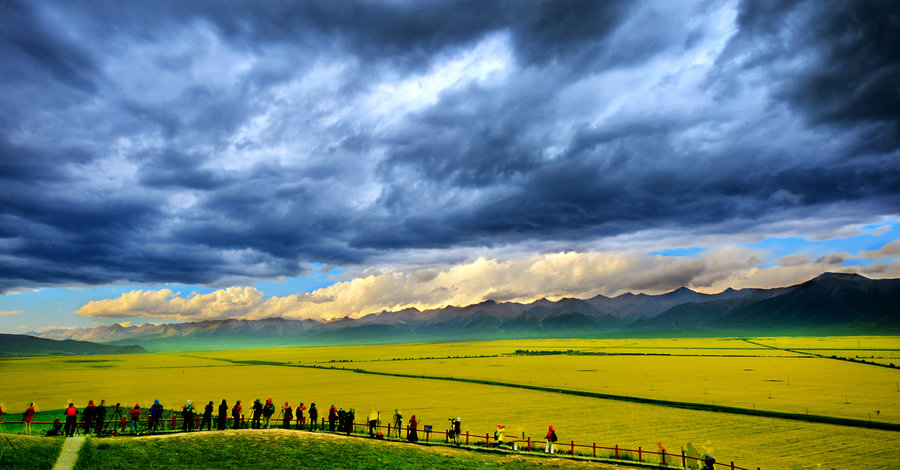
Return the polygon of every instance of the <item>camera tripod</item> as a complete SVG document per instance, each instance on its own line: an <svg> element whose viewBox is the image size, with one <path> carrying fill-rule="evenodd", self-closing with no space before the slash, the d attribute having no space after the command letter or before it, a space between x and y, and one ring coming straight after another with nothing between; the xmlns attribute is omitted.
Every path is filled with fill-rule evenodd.
<svg viewBox="0 0 900 470"><path fill-rule="evenodd" d="M118 425L122 418L121 407L120 403L116 403L111 414L106 418L101 430L101 434L116 434Z"/></svg>

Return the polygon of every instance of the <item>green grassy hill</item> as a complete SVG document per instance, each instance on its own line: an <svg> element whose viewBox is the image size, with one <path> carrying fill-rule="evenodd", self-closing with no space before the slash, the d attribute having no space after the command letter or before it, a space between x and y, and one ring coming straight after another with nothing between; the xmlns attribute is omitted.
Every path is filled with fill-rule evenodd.
<svg viewBox="0 0 900 470"><path fill-rule="evenodd" d="M27 335L5 334L0 334L0 357L13 357L59 355L119 354L138 354L148 352L142 347L137 345L119 346L100 344L85 341L67 340L60 341Z"/></svg>
<svg viewBox="0 0 900 470"><path fill-rule="evenodd" d="M629 468L602 463L549 457L543 454L503 453L467 450L443 446L428 446L344 436L272 429L266 430L217 431L142 437L89 438L81 449L75 470L99 469L172 468L213 469L226 468L266 469L287 468L345 469L470 469L476 468L512 470L542 468L581 470L607 470ZM51 468L64 439L17 436L9 436L12 440L11 445L0 437L0 469L28 469Z"/></svg>

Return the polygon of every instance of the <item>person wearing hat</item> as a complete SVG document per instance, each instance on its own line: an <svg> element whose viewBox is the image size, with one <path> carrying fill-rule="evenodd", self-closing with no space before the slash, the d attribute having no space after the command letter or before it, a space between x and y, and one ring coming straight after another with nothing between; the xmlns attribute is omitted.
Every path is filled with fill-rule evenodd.
<svg viewBox="0 0 900 470"><path fill-rule="evenodd" d="M150 417L148 425L148 432L156 432L158 429L159 423L161 419L163 408L158 399L155 399L154 402L149 411Z"/></svg>
<svg viewBox="0 0 900 470"><path fill-rule="evenodd" d="M100 435L103 430L104 425L107 412L107 408L105 404L105 399L101 399L100 404L96 407L95 416L95 430L96 434Z"/></svg>
<svg viewBox="0 0 900 470"><path fill-rule="evenodd" d="M546 444L544 452L552 454L555 452L554 444L557 440L557 436L554 429L552 425L549 425L548 432L546 436Z"/></svg>
<svg viewBox="0 0 900 470"><path fill-rule="evenodd" d="M182 431L191 432L194 428L194 412L193 405L191 400L187 400L186 404L183 407L182 414L183 422L182 427Z"/></svg>
<svg viewBox="0 0 900 470"><path fill-rule="evenodd" d="M251 429L260 429L260 421L262 416L263 410L263 406L258 398L254 400L252 408L253 412L252 414L252 418Z"/></svg>
<svg viewBox="0 0 900 470"><path fill-rule="evenodd" d="M494 433L494 437L496 444L498 448L502 446L504 442L505 436L505 430L502 424L498 424L496 429Z"/></svg>

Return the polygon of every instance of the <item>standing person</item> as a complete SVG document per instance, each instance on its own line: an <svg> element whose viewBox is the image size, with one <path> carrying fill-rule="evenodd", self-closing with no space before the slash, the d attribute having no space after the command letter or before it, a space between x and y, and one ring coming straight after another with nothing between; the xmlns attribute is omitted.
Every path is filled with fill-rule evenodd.
<svg viewBox="0 0 900 470"><path fill-rule="evenodd" d="M107 412L107 408L105 404L105 400L102 398L100 404L97 408L95 412L95 422L96 434L100 435L103 430L105 424L105 420Z"/></svg>
<svg viewBox="0 0 900 470"><path fill-rule="evenodd" d="M73 403L69 403L68 407L65 411L65 419L64 434L68 437L73 437L76 425L77 415L77 409Z"/></svg>
<svg viewBox="0 0 900 470"><path fill-rule="evenodd" d="M334 405L332 405L329 410L328 418L329 426L329 430L332 432L336 431L335 430L335 422L338 416L337 411L337 410Z"/></svg>
<svg viewBox="0 0 900 470"><path fill-rule="evenodd" d="M186 404L183 407L182 414L183 422L182 427L182 431L191 432L194 428L194 412L193 405L191 400L187 400Z"/></svg>
<svg viewBox="0 0 900 470"><path fill-rule="evenodd" d="M217 422L217 426L218 430L224 430L226 427L226 423L228 412L228 407L226 399L223 398L218 408Z"/></svg>
<svg viewBox="0 0 900 470"><path fill-rule="evenodd" d="M315 403L311 403L309 410L310 420L310 430L315 432L318 428L318 412Z"/></svg>
<svg viewBox="0 0 900 470"><path fill-rule="evenodd" d="M82 412L82 423L85 435L89 434L93 427L93 422L95 414L96 408L93 402L93 400L89 400L88 404Z"/></svg>
<svg viewBox="0 0 900 470"><path fill-rule="evenodd" d="M283 420L282 428L286 429L290 429L290 425L293 418L293 409L286 400L282 409Z"/></svg>
<svg viewBox="0 0 900 470"><path fill-rule="evenodd" d="M306 408L302 402L295 408L295 414L297 422L297 430L305 430L305 420L304 411Z"/></svg>
<svg viewBox="0 0 900 470"><path fill-rule="evenodd" d="M25 435L30 435L32 428L32 423L34 416L36 412L33 401L23 414L24 429Z"/></svg>
<svg viewBox="0 0 900 470"><path fill-rule="evenodd" d="M346 418L345 431L348 436L353 432L354 428L355 414L355 409L351 408L347 413Z"/></svg>
<svg viewBox="0 0 900 470"><path fill-rule="evenodd" d="M232 409L233 427L235 429L239 429L243 428L243 417L241 401L237 399L236 403Z"/></svg>
<svg viewBox="0 0 900 470"><path fill-rule="evenodd" d="M160 403L158 399L155 399L149 410L150 417L148 425L148 432L157 432L163 411L163 407Z"/></svg>
<svg viewBox="0 0 900 470"><path fill-rule="evenodd" d="M554 448L554 444L558 439L554 429L552 425L549 425L548 431L546 437L546 443L544 452L547 453L554 454L555 450Z"/></svg>
<svg viewBox="0 0 900 470"><path fill-rule="evenodd" d="M264 407L263 408L263 418L264 426L267 430L270 426L271 418L275 412L275 407L272 398L268 398Z"/></svg>
<svg viewBox="0 0 900 470"><path fill-rule="evenodd" d="M413 414L410 419L408 423L407 434L407 440L410 442L418 442L417 431L417 426L418 422L415 415Z"/></svg>
<svg viewBox="0 0 900 470"><path fill-rule="evenodd" d="M401 439L401 430L403 421L402 419L402 415L399 411L399 409L395 409L395 413L393 417L393 423L397 433L397 437ZM390 437L390 435L387 436Z"/></svg>
<svg viewBox="0 0 900 470"><path fill-rule="evenodd" d="M137 402L130 411L131 421L131 425L133 434L138 434L139 426L139 421L141 413L141 408Z"/></svg>
<svg viewBox="0 0 900 470"><path fill-rule="evenodd" d="M345 427L346 423L347 414L342 407L338 409L337 418L337 432L339 433L344 432Z"/></svg>
<svg viewBox="0 0 900 470"><path fill-rule="evenodd" d="M211 424L212 414L214 407L213 403L211 399L205 407L204 410L203 418L198 430L202 430L205 423L207 430L211 430Z"/></svg>
<svg viewBox="0 0 900 470"><path fill-rule="evenodd" d="M375 432L377 427L379 423L380 414L380 410L373 410L368 416L367 422L369 431L369 437L375 437Z"/></svg>
<svg viewBox="0 0 900 470"><path fill-rule="evenodd" d="M252 423L251 425L252 429L260 429L260 420L262 416L263 408L262 404L259 399L255 399L252 408L253 411L252 416Z"/></svg>
<svg viewBox="0 0 900 470"><path fill-rule="evenodd" d="M461 419L462 418L458 417L452 423L453 427L453 431L454 439L455 444L458 445L460 444L459 437L460 439L461 429Z"/></svg>

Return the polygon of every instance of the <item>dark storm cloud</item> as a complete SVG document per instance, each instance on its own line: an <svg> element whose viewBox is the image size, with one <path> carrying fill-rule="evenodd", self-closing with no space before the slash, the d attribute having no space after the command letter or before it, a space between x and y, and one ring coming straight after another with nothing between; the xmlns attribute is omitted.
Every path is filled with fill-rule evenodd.
<svg viewBox="0 0 900 470"><path fill-rule="evenodd" d="M315 263L351 266L404 250L582 241L655 229L735 233L784 217L827 217L834 206L867 218L893 214L899 206L897 9L892 2L746 2L735 12L721 3L679 5L666 2L224 2L4 2L0 11L0 105L5 112L0 117L0 290L52 285L174 282L216 284L304 274Z"/></svg>

